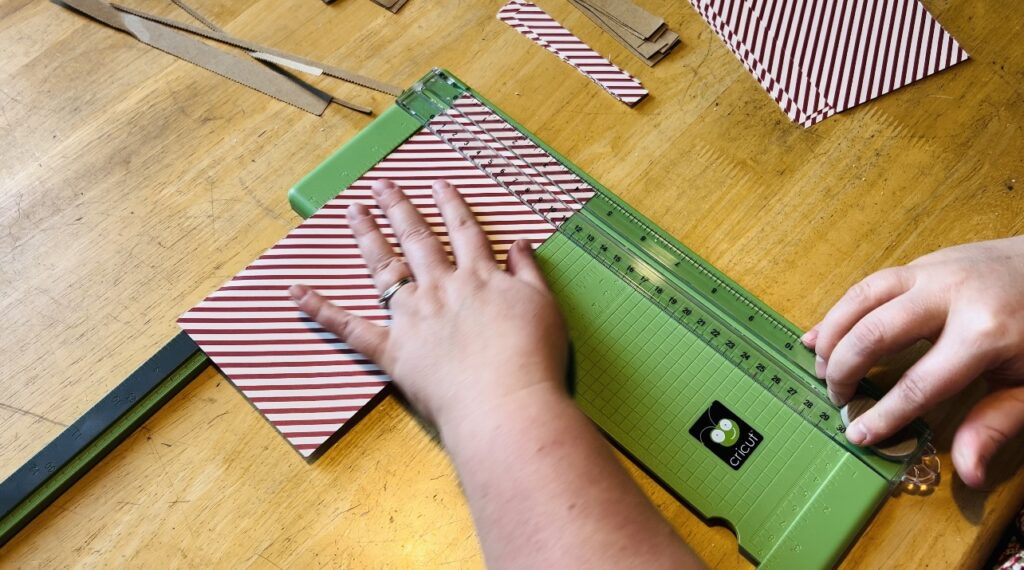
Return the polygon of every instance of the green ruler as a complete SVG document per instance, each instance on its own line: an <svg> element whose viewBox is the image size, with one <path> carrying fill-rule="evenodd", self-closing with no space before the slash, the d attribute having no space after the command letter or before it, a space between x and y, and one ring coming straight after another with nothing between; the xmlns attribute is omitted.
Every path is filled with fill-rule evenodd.
<svg viewBox="0 0 1024 570"><path fill-rule="evenodd" d="M536 251L564 313L577 351L574 395L579 405L609 437L666 487L706 519L729 525L747 556L764 566L782 568L827 567L835 564L912 463L917 461L930 436L926 427L917 422L918 453L902 462L889 461L847 442L839 415L813 374L813 354L802 347L796 327L636 211L452 75L436 69L400 97L399 101L289 192L295 210L306 218L363 174L440 113L457 113L452 102L466 94L472 95L596 189L597 193Z"/></svg>

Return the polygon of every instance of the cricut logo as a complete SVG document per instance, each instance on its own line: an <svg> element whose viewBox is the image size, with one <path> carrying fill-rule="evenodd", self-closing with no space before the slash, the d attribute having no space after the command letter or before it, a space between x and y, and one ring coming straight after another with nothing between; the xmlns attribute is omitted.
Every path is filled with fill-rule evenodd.
<svg viewBox="0 0 1024 570"><path fill-rule="evenodd" d="M710 407L700 416L688 432L734 470L739 470L763 440L763 436L718 401L713 401Z"/></svg>

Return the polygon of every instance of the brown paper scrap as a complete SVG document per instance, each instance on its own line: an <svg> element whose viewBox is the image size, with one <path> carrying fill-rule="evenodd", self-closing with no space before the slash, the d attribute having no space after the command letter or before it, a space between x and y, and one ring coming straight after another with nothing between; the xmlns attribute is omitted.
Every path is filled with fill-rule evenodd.
<svg viewBox="0 0 1024 570"><path fill-rule="evenodd" d="M313 68L288 60L260 52L248 52L251 57L261 61L266 66L281 74L285 75L306 89L321 97L325 97L330 101L347 108L368 114L373 114L370 109L350 102L327 93L303 81L282 68L281 64L309 73ZM176 6L211 30L223 33L224 29L205 17L182 0L171 0ZM322 70L315 70L314 75L322 75Z"/></svg>
<svg viewBox="0 0 1024 570"><path fill-rule="evenodd" d="M59 5L72 8L105 24L130 34L143 43L189 62L311 113L321 116L331 99L322 97L303 88L292 80L252 60L219 50L193 38L135 16L118 12L101 0L53 0Z"/></svg>
<svg viewBox="0 0 1024 570"><path fill-rule="evenodd" d="M190 16L208 28L215 31L221 32L225 31L216 24L185 3L181 0L171 0L176 6L185 12Z"/></svg>
<svg viewBox="0 0 1024 570"><path fill-rule="evenodd" d="M317 62L301 56L289 53L221 32L207 29L120 5L115 3L110 5L124 14L128 14L193 34L249 51L270 54L286 60L297 62L307 66L322 70L323 74L397 97L403 92L399 87L389 84L333 66Z"/></svg>
<svg viewBox="0 0 1024 570"><path fill-rule="evenodd" d="M407 0L372 0L377 4L387 9L393 13L396 13L406 4Z"/></svg>
<svg viewBox="0 0 1024 570"><path fill-rule="evenodd" d="M649 66L653 66L668 54L679 42L679 35L667 28L663 20L644 11L627 0L569 0L571 4L582 12L596 24ZM655 31L649 36L641 35L651 30ZM600 5L604 10L598 9L595 4ZM635 29L630 25L640 27Z"/></svg>
<svg viewBox="0 0 1024 570"><path fill-rule="evenodd" d="M665 24L663 19L648 12L628 0L586 0L586 4L592 9L603 13L616 20L642 38L649 38L655 35Z"/></svg>

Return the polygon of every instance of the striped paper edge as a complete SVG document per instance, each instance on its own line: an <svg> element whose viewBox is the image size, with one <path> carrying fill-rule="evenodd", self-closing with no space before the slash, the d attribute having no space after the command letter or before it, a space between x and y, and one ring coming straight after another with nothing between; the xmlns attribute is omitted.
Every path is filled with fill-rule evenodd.
<svg viewBox="0 0 1024 570"><path fill-rule="evenodd" d="M690 0L693 6L720 38L792 121L807 127L834 113L827 105L816 112L809 112L797 104L797 101L790 97L789 93L754 55L747 46L731 29L712 7L709 2L702 0Z"/></svg>
<svg viewBox="0 0 1024 570"><path fill-rule="evenodd" d="M460 191L489 237L498 262L504 264L509 247L520 238L539 245L556 230L557 225L593 195L593 189L544 150L473 97L468 95L457 100L453 109L430 122L437 135L425 128L418 132L215 292L183 315L178 322L228 378L302 456L310 456L376 396L390 380L382 370L299 311L287 292L290 285L301 282L316 289L334 304L386 327L391 316L376 303L379 294L361 257L344 212L354 201L372 205L371 182L385 177L400 185L450 252L447 232L431 194L431 184L440 177L448 180ZM398 249L394 233L380 209L369 207L387 239ZM492 176L502 180L512 191L504 189ZM472 157L469 161L449 145Z"/></svg>
<svg viewBox="0 0 1024 570"><path fill-rule="evenodd" d="M832 114L846 110L966 60L969 56L918 0L892 0L886 3L858 0L690 0L694 6L772 95L791 119L805 126L809 126ZM759 69L771 82L763 80L752 67L750 60L756 61ZM782 89L784 98L772 90Z"/></svg>

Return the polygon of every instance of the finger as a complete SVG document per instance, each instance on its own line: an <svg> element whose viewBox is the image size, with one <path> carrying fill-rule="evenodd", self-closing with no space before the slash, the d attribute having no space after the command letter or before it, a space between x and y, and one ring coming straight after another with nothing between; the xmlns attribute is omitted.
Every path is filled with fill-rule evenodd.
<svg viewBox="0 0 1024 570"><path fill-rule="evenodd" d="M819 333L819 326L815 325L800 338L801 343L806 347L814 351L815 346Z"/></svg>
<svg viewBox="0 0 1024 570"><path fill-rule="evenodd" d="M388 334L387 330L334 305L315 291L303 285L294 285L288 290L301 310L354 349L378 364L382 365Z"/></svg>
<svg viewBox="0 0 1024 570"><path fill-rule="evenodd" d="M950 332L952 327L948 324L946 329L933 347L900 378L892 389L873 407L850 425L846 433L847 439L856 445L871 445L891 436L935 405L959 392L987 368L988 358L979 351L974 350L962 332Z"/></svg>
<svg viewBox="0 0 1024 570"><path fill-rule="evenodd" d="M439 180L433 183L434 197L446 225L457 266L495 267L496 265L490 242L459 192L446 181Z"/></svg>
<svg viewBox="0 0 1024 570"><path fill-rule="evenodd" d="M965 483L972 487L979 487L984 484L988 464L997 451L1011 439L1024 431L1024 385L998 390L988 395L975 405L964 420L954 436L952 447L952 457L957 472Z"/></svg>
<svg viewBox="0 0 1024 570"><path fill-rule="evenodd" d="M872 274L849 289L824 318L817 327L819 331L814 348L819 358L818 366L819 378L824 374L825 364L839 340L864 316L882 304L907 291L910 285L906 270L902 268L890 268Z"/></svg>
<svg viewBox="0 0 1024 570"><path fill-rule="evenodd" d="M510 249L508 256L508 269L509 273L543 291L548 291L548 286L546 280L538 265L534 256L533 248L529 241L521 239L515 242Z"/></svg>
<svg viewBox="0 0 1024 570"><path fill-rule="evenodd" d="M347 211L349 223L361 253L376 287L381 293L402 279L411 276L410 268L397 254L381 232L376 222L364 205L356 203L350 206Z"/></svg>
<svg viewBox="0 0 1024 570"><path fill-rule="evenodd" d="M924 296L911 291L884 304L859 320L837 344L827 362L825 377L830 399L837 405L842 405L853 396L860 381L882 357L899 351L922 339L935 337L941 330L945 319L944 312L935 310Z"/></svg>
<svg viewBox="0 0 1024 570"><path fill-rule="evenodd" d="M440 241L418 211L399 188L392 182L385 180L378 180L372 184L371 189L375 198L387 217L402 248L402 252L416 279L422 281L428 281L453 269L450 263Z"/></svg>

